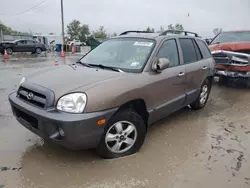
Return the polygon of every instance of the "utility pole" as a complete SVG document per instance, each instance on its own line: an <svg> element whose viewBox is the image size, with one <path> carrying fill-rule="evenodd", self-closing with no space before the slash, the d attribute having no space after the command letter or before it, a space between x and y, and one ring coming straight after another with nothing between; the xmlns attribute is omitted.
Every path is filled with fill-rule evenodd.
<svg viewBox="0 0 250 188"><path fill-rule="evenodd" d="M64 57L64 51L63 50L65 38L64 33L64 20L63 5L63 0L61 0L61 14L62 28L62 47L61 56Z"/></svg>

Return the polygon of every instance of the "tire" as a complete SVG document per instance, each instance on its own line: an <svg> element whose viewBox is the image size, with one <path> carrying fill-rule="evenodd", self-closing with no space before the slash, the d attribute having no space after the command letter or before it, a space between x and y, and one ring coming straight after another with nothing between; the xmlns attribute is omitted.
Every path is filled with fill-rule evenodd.
<svg viewBox="0 0 250 188"><path fill-rule="evenodd" d="M205 107L206 104L209 97L209 96L211 89L211 84L207 78L203 83L201 87L199 95L196 100L192 103L190 105L192 109L199 110Z"/></svg>
<svg viewBox="0 0 250 188"><path fill-rule="evenodd" d="M219 82L217 82L221 85L227 85L228 83L228 78L224 76L220 76L219 78Z"/></svg>
<svg viewBox="0 0 250 188"><path fill-rule="evenodd" d="M7 48L6 50L8 55L14 54L13 53L13 52L12 48Z"/></svg>
<svg viewBox="0 0 250 188"><path fill-rule="evenodd" d="M117 158L133 154L137 152L141 147L144 141L146 133L146 126L141 116L135 112L129 109L125 110L119 111L112 117L105 128L104 133L98 146L96 150L99 155L104 158L108 159ZM128 143L134 143L132 144L126 144ZM132 132L132 128L134 129ZM107 135L111 135L110 137Z"/></svg>
<svg viewBox="0 0 250 188"><path fill-rule="evenodd" d="M35 50L36 54L41 54L42 51L41 48L36 48Z"/></svg>

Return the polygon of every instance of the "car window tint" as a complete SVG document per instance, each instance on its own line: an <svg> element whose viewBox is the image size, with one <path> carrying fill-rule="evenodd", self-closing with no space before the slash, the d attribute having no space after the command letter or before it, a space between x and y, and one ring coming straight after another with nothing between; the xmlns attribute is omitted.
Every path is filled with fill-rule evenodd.
<svg viewBox="0 0 250 188"><path fill-rule="evenodd" d="M199 48L194 40L193 41L193 42L197 56L198 60L201 60L202 59L202 55Z"/></svg>
<svg viewBox="0 0 250 188"><path fill-rule="evenodd" d="M27 44L34 44L34 41L27 41Z"/></svg>
<svg viewBox="0 0 250 188"><path fill-rule="evenodd" d="M197 57L194 45L192 41L192 39L180 39L179 38L181 47L183 54L184 62L185 64L194 62L198 60Z"/></svg>
<svg viewBox="0 0 250 188"><path fill-rule="evenodd" d="M158 53L157 57L160 58L167 58L169 61L169 66L171 67L178 66L179 64L179 58L177 46L176 42L173 38L173 40L168 40L164 42L161 48Z"/></svg>
<svg viewBox="0 0 250 188"><path fill-rule="evenodd" d="M202 54L203 58L207 58L211 57L211 55L210 51L205 43L206 42L204 42L201 40L197 40L197 43L199 47Z"/></svg>
<svg viewBox="0 0 250 188"><path fill-rule="evenodd" d="M23 41L18 41L18 43L16 44L21 45L26 44L26 41L25 41L21 40Z"/></svg>

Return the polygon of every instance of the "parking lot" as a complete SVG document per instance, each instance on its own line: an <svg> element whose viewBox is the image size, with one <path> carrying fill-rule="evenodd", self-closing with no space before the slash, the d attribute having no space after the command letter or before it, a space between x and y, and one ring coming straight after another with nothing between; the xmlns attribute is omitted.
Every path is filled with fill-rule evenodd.
<svg viewBox="0 0 250 188"><path fill-rule="evenodd" d="M230 86L222 86L214 85L207 106L202 110L197 112L187 108L181 110L167 118L162 120L149 129L145 142L141 150L136 155L114 160L104 160L97 156L94 151L70 151L49 143L45 143L38 137L21 126L12 115L8 99L8 95L17 88L20 80L23 76L50 69L53 66L62 66L66 64L75 62L80 56L68 56L63 59L59 57L41 57L39 61L31 59L4 62L0 55L0 174L0 188L26 187L31 188L53 188L57 187L68 188L111 188L122 187L127 188L158 187L162 188L171 187L176 188L183 187L188 188L199 187L208 188L212 187L245 188L250 187L250 118L249 114L250 98L249 89Z"/></svg>

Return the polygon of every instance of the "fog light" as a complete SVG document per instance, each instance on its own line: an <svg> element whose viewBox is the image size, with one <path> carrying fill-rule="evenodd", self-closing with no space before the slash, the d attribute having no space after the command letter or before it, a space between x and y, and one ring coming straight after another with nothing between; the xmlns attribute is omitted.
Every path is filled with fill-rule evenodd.
<svg viewBox="0 0 250 188"><path fill-rule="evenodd" d="M59 131L58 131L61 136L63 137L65 134L62 128L59 128Z"/></svg>

